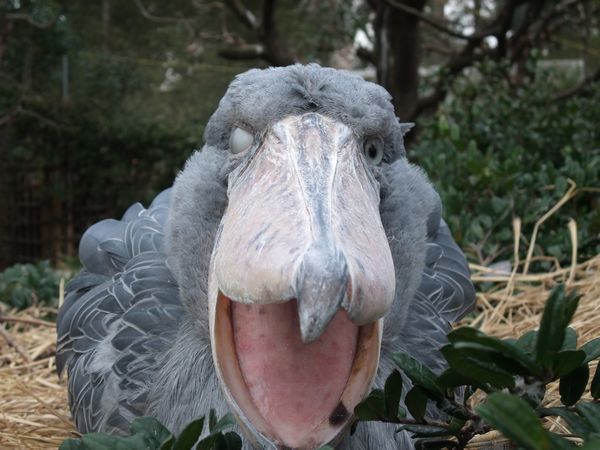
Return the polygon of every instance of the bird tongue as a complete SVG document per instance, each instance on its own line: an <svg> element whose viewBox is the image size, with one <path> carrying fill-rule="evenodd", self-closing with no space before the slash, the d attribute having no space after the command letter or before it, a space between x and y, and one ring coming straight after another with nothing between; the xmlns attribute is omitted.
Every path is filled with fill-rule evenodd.
<svg viewBox="0 0 600 450"><path fill-rule="evenodd" d="M267 423L271 424L283 444L290 447L299 447L319 424L328 419L332 425L345 420L350 414L339 400L348 382L357 349L358 327L352 323L346 312L341 310L336 314L322 335L310 344L303 343L301 339L296 300L278 304L251 305L232 302L232 312L234 341L241 372L253 402Z"/></svg>

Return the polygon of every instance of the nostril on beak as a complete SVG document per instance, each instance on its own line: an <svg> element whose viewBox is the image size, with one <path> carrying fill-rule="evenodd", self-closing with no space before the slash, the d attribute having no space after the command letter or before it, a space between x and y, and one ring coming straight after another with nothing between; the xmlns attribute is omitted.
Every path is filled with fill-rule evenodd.
<svg viewBox="0 0 600 450"><path fill-rule="evenodd" d="M297 301L301 335L303 342L310 343L317 339L323 332L340 307L346 293L349 279L348 268L344 255L336 249L322 244L313 244L305 254L298 270L296 280Z"/></svg>

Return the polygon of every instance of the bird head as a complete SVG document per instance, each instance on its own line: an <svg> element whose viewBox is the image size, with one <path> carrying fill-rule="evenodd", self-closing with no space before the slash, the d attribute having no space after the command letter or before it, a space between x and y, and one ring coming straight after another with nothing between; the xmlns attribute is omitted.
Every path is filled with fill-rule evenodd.
<svg viewBox="0 0 600 450"><path fill-rule="evenodd" d="M401 328L408 304L418 284L423 263L427 216L431 215L434 194L426 179L406 162L402 137L409 127L395 117L388 93L382 88L348 72L300 65L248 72L235 78L205 129L204 157L219 171L221 199L212 199L217 217L213 238L199 242L192 226L212 226L201 221L180 221L170 232L171 245L187 255L176 262L182 286L190 285L186 300L199 315L207 314L214 365L224 394L238 421L255 444L279 448L310 449L338 441L352 420L352 411L369 390L377 371L386 313ZM189 196L177 192L194 190L200 176L191 161L176 182L172 215L189 215L195 206ZM201 262L189 254L198 248L210 249L210 262ZM397 192L397 181L406 185ZM205 284L191 281L205 277Z"/></svg>

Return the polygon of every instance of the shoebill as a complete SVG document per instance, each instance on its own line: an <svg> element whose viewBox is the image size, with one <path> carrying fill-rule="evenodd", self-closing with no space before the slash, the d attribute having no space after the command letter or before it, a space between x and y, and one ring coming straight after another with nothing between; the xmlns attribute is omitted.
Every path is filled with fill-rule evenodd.
<svg viewBox="0 0 600 450"><path fill-rule="evenodd" d="M348 431L353 421L352 410L371 388L381 386L393 368L392 353L407 352L438 372L444 369L439 351L453 322L469 311L475 298L467 264L441 216L441 201L423 171L407 161L402 137L410 126L397 120L387 91L348 72L311 65L290 67L250 70L234 79L205 128L203 148L192 154L171 188L159 194L147 209L136 203L127 210L121 220L104 220L94 225L83 235L78 252L84 269L69 285L67 295L58 317L57 369L67 372L70 407L78 431L126 433L135 416L154 416L176 434L190 421L214 408L218 414L234 413L245 448L314 449L328 443L340 449L369 450L413 448L409 438L394 426L372 422L360 423L351 437Z"/></svg>

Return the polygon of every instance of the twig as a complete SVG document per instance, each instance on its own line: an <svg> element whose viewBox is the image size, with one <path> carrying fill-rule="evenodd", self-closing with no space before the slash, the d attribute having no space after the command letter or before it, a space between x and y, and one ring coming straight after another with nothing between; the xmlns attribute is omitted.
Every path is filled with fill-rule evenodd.
<svg viewBox="0 0 600 450"><path fill-rule="evenodd" d="M396 9L400 10L417 18L423 22L426 23L437 30L456 38L469 41L473 39L472 36L468 36L450 29L445 26L427 15L420 12L419 10L399 2L395 0L384 0L387 4Z"/></svg>
<svg viewBox="0 0 600 450"><path fill-rule="evenodd" d="M558 202L535 223L529 247L527 254L523 271L523 275L527 275L529 268L538 232L540 226L567 202L577 193L576 185L574 181L567 179L571 187L568 190Z"/></svg>
<svg viewBox="0 0 600 450"><path fill-rule="evenodd" d="M55 325L54 323L32 318L25 318L10 316L0 316L0 322L9 323L22 323L27 324L44 326L53 328Z"/></svg>
<svg viewBox="0 0 600 450"><path fill-rule="evenodd" d="M67 418L66 418L61 414L59 413L46 402L36 395L33 392L20 382L15 385L24 392L30 395L42 405L48 412L56 417L65 424L69 427L73 426L72 422Z"/></svg>
<svg viewBox="0 0 600 450"><path fill-rule="evenodd" d="M561 101L569 98L575 96L585 93L588 88L595 83L600 81L600 67L594 73L590 75L585 78L580 82L568 89L556 95L551 99L554 101Z"/></svg>
<svg viewBox="0 0 600 450"><path fill-rule="evenodd" d="M143 4L141 0L134 0L143 17L151 21L159 23L188 23L192 21L192 19L186 18L173 17L161 16L156 16L150 13L146 7Z"/></svg>
<svg viewBox="0 0 600 450"><path fill-rule="evenodd" d="M33 26L37 28L44 29L50 28L57 20L59 15L56 16L52 19L46 22L41 22L34 19L31 15L23 13L8 13L5 17L10 20L23 20Z"/></svg>
<svg viewBox="0 0 600 450"><path fill-rule="evenodd" d="M242 4L240 0L227 0L226 3L232 11L245 26L254 31L258 30L259 26L258 22L255 15L248 9Z"/></svg>
<svg viewBox="0 0 600 450"><path fill-rule="evenodd" d="M26 349L5 329L4 325L0 325L0 335L6 340L8 344L16 350L28 363L32 362L31 358Z"/></svg>
<svg viewBox="0 0 600 450"><path fill-rule="evenodd" d="M567 281L567 285L570 285L575 280L575 276L577 264L578 241L577 232L577 224L575 220L571 218L568 224L572 246L571 264L569 276Z"/></svg>

